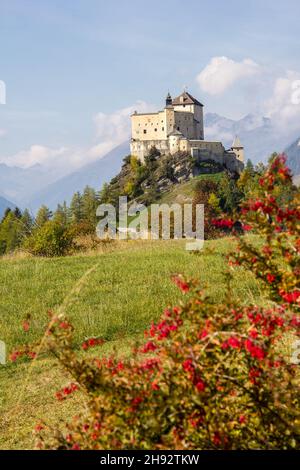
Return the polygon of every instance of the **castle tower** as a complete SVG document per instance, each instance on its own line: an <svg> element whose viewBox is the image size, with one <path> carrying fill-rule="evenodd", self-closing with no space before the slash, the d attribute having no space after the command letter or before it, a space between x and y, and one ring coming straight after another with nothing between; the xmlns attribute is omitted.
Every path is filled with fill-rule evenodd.
<svg viewBox="0 0 300 470"><path fill-rule="evenodd" d="M195 140L204 140L203 108L203 104L201 103L190 94L185 91L182 94L172 100L172 104L174 108L176 115L178 123L177 129L183 132L184 135L189 138ZM192 121L185 127L184 121L188 120ZM188 127L185 129L183 128Z"/></svg>
<svg viewBox="0 0 300 470"><path fill-rule="evenodd" d="M169 92L168 93L166 99L166 107L168 107L172 106L172 98Z"/></svg>
<svg viewBox="0 0 300 470"><path fill-rule="evenodd" d="M239 137L236 135L234 139L232 144L231 149L235 154L238 160L239 160L242 162L244 162L244 148L241 143Z"/></svg>

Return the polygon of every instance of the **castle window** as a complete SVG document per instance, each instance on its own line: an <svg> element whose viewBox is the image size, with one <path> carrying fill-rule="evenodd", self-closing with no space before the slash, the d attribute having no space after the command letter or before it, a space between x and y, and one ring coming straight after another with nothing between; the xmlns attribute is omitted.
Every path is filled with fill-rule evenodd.
<svg viewBox="0 0 300 470"><path fill-rule="evenodd" d="M147 132L146 128L145 130L144 128L143 133L146 134Z"/></svg>
<svg viewBox="0 0 300 470"><path fill-rule="evenodd" d="M180 127L178 125L177 130L180 131Z"/></svg>
<svg viewBox="0 0 300 470"><path fill-rule="evenodd" d="M164 131L164 127L162 127L162 131Z"/></svg>
<svg viewBox="0 0 300 470"><path fill-rule="evenodd" d="M154 131L157 132L157 128L155 128Z"/></svg>

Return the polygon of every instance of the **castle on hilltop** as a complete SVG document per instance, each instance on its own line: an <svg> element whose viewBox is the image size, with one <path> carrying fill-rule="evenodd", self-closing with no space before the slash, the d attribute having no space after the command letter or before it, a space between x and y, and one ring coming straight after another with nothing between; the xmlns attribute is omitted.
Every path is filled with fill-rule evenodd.
<svg viewBox="0 0 300 470"><path fill-rule="evenodd" d="M185 90L181 95L173 99L169 92L167 96L164 109L155 113L140 113L134 112L131 117L132 130L131 147L131 154L137 156L142 162L153 146L157 148L162 154L173 154L179 152L188 152L200 162L208 161L212 161L217 163L231 171L239 172L243 169L244 153L244 149L237 137L235 138L231 148L226 150L221 142L204 140L203 109L203 105Z"/></svg>

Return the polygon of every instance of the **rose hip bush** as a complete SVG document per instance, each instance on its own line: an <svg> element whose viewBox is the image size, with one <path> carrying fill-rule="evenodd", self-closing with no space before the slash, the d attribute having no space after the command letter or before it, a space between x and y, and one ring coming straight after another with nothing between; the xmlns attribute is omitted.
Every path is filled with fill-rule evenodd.
<svg viewBox="0 0 300 470"><path fill-rule="evenodd" d="M300 196L299 189L293 188L291 175L289 170L286 166L286 157L282 155L274 158L265 174L259 181L261 195L259 199L250 200L243 204L241 210L248 227L263 236L263 246L258 246L242 237L238 239L238 249L235 253L233 262L249 269L267 285L272 299L277 302L291 304L295 310L299 311L300 301L300 265L299 261L300 247ZM284 197L281 187L285 188L289 197Z"/></svg>
<svg viewBox="0 0 300 470"><path fill-rule="evenodd" d="M48 330L48 347L72 377L71 384L55 393L59 402L79 390L87 395L88 410L76 416L61 428L54 430L47 427L47 422L37 425L38 447L44 449L292 449L300 448L300 421L299 366L291 362L289 351L282 345L299 338L299 206L298 195L287 204L276 200L276 178L291 179L281 156L272 163L261 183L263 195L259 201L250 201L244 208L245 224L251 223L263 241L263 247L252 246L247 237L238 239L239 250L230 263L249 267L259 278L263 279L270 290L271 300L267 306L239 305L229 299L220 306L203 292L197 280L176 276L173 281L186 296L186 301L178 306L167 308L157 323L153 323L145 333L145 339L133 351L129 358L92 356L87 352L79 355L73 340L73 326L60 316L52 318ZM83 349L101 344L101 340L85 341Z"/></svg>

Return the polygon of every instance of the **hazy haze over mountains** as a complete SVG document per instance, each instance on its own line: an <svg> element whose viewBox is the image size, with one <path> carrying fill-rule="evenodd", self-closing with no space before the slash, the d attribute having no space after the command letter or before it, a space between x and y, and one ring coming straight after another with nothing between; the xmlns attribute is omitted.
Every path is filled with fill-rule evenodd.
<svg viewBox="0 0 300 470"><path fill-rule="evenodd" d="M124 157L129 154L130 150L129 146L129 142L125 142L114 149L100 159L94 162L88 164L79 169L36 192L33 197L29 198L26 203L26 207L35 212L42 204L45 204L54 210L58 203L62 203L65 199L69 203L73 195L77 191L82 191L87 184L99 191L105 182L109 182L119 171Z"/></svg>
<svg viewBox="0 0 300 470"><path fill-rule="evenodd" d="M41 204L47 204L51 209L55 209L57 203L61 203L65 200L69 202L74 192L83 190L86 185L90 185L97 190L101 189L104 182L108 182L119 170L123 159L129 152L129 135L128 140L94 162L85 164L74 172L71 167L69 174L60 174L54 164L53 169L39 164L26 168L8 166L4 163L0 164L0 187L2 196L22 208L29 207L34 213ZM270 119L252 114L248 114L244 118L237 120L230 119L214 113L206 113L204 119L206 140L221 140L226 148L230 148L234 136L238 135L245 148L245 155L246 159L250 158L253 162L266 161L269 155L275 151L280 152L285 149L289 157L289 163L294 174L300 174L300 152L299 139L300 131L280 132Z"/></svg>
<svg viewBox="0 0 300 470"><path fill-rule="evenodd" d="M300 182L299 180L300 172L300 137L299 137L289 146L285 149L285 152L288 158L287 163L290 168L295 176L298 176L297 181L298 182Z"/></svg>
<svg viewBox="0 0 300 470"><path fill-rule="evenodd" d="M249 114L239 120L234 120L223 117L213 113L207 113L204 118L205 124L205 140L221 140L225 147L230 147L234 136L238 135L245 148L245 159L251 159L255 164L261 161L266 162L267 158L274 152L281 152L293 142L300 134L300 125L297 131L293 130L289 132L279 132L278 128L275 126L269 118L257 116L253 114Z"/></svg>
<svg viewBox="0 0 300 470"><path fill-rule="evenodd" d="M0 219L4 214L4 213L7 208L14 209L15 205L9 201L5 198L1 196L0 197Z"/></svg>

